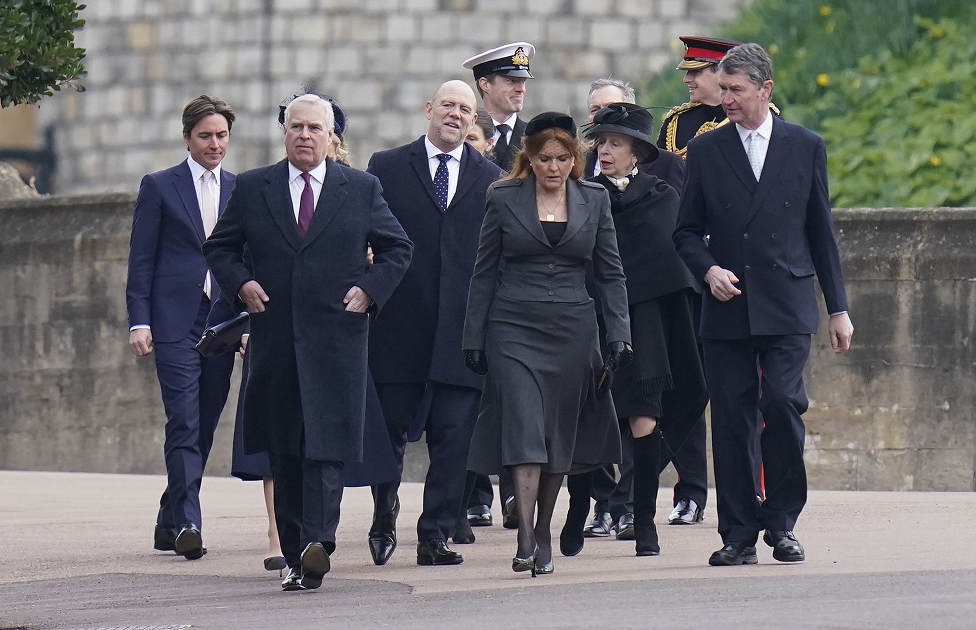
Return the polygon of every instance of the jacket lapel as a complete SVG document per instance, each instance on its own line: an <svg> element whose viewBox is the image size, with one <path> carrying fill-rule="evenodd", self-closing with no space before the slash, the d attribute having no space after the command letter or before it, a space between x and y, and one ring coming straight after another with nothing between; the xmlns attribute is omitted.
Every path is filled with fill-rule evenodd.
<svg viewBox="0 0 976 630"><path fill-rule="evenodd" d="M449 211L473 184L477 178L472 163L477 157L473 148L469 145L465 144L463 149L457 185L454 195L448 208Z"/></svg>
<svg viewBox="0 0 976 630"><path fill-rule="evenodd" d="M433 205L433 209L439 214L441 214L439 204L430 173L426 148L423 136L411 145L411 163L421 184L427 193Z"/></svg>
<svg viewBox="0 0 976 630"><path fill-rule="evenodd" d="M538 217L538 212L535 197L535 179L533 175L521 181L514 198L508 204L511 211L527 231L548 248L552 247L545 235Z"/></svg>
<svg viewBox="0 0 976 630"><path fill-rule="evenodd" d="M766 156L758 185L753 197L747 221L751 219L757 211L761 203L772 189L781 184L780 173L789 156L790 148L786 126L776 117L770 114L773 118L773 128L767 149Z"/></svg>
<svg viewBox="0 0 976 630"><path fill-rule="evenodd" d="M222 214L226 206L235 183L235 176L229 173L225 170L221 168L221 177L220 196L218 210L218 217Z"/></svg>
<svg viewBox="0 0 976 630"><path fill-rule="evenodd" d="M204 232L202 217L191 172L185 161L180 168L175 171L176 177L174 184L190 221L202 244L206 238Z"/></svg>
<svg viewBox="0 0 976 630"><path fill-rule="evenodd" d="M580 190L581 184L575 181L570 181L567 185L567 227L562 237L556 245L558 247L567 242L578 233L581 228L586 222L590 215L587 211L584 198Z"/></svg>
<svg viewBox="0 0 976 630"><path fill-rule="evenodd" d="M341 167L330 158L327 158L326 175L309 229L299 248L305 248L321 234L336 215L340 207L344 204L347 194L343 188L347 181ZM367 200L368 204L372 200Z"/></svg>
<svg viewBox="0 0 976 630"><path fill-rule="evenodd" d="M281 161L268 171L266 178L268 184L264 190L264 197L270 213L288 243L297 251L301 243L297 231L297 223L289 190L288 173L288 163L286 159Z"/></svg>
<svg viewBox="0 0 976 630"><path fill-rule="evenodd" d="M731 166L733 170L745 186L750 194L754 194L757 186L757 181L749 164L749 160L738 133L737 128L733 123L715 130L714 133L721 133L722 140L720 144L721 151Z"/></svg>

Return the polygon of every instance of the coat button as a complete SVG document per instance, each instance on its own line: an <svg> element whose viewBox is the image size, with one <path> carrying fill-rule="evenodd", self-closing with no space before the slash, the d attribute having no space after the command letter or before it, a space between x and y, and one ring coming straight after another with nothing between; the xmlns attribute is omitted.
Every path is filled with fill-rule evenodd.
<svg viewBox="0 0 976 630"><path fill-rule="evenodd" d="M551 277L547 279L549 280L547 281L552 282L553 280L553 278Z"/></svg>
<svg viewBox="0 0 976 630"><path fill-rule="evenodd" d="M554 269L554 264L550 263L548 266L549 269Z"/></svg>
<svg viewBox="0 0 976 630"><path fill-rule="evenodd" d="M784 204L785 207L789 207L790 205L790 204L787 200Z"/></svg>
<svg viewBox="0 0 976 630"><path fill-rule="evenodd" d="M550 290L548 293L549 296L554 296L554 291Z"/></svg>
<svg viewBox="0 0 976 630"><path fill-rule="evenodd" d="M778 267L778 265L777 264L773 264L772 267L773 269L777 269Z"/></svg>
<svg viewBox="0 0 976 630"><path fill-rule="evenodd" d="M744 267L745 271L750 271L750 269L751 269L749 265L747 265Z"/></svg>
<svg viewBox="0 0 976 630"><path fill-rule="evenodd" d="M774 232L771 236L771 237L774 241L777 237L777 236Z"/></svg>
<svg viewBox="0 0 976 630"><path fill-rule="evenodd" d="M749 236L748 233L743 234L743 240L748 240Z"/></svg>

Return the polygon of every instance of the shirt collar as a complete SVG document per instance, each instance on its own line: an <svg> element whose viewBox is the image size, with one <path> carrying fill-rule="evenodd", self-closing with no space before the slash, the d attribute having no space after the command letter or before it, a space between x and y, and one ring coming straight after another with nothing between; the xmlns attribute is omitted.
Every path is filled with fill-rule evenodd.
<svg viewBox="0 0 976 630"><path fill-rule="evenodd" d="M189 168L194 182L199 181L206 169L201 165L190 157L187 157L187 163ZM215 181L219 184L221 172L221 167L219 163L211 171L214 173Z"/></svg>
<svg viewBox="0 0 976 630"><path fill-rule="evenodd" d="M445 153L449 155L460 162L463 151L464 145L463 143L451 151L448 152L438 149L425 134L425 144L428 160L435 158L438 154Z"/></svg>
<svg viewBox="0 0 976 630"><path fill-rule="evenodd" d="M509 118L503 121L497 121L492 117L492 124L496 127L501 124L507 124L510 130L514 129L518 116L518 112L513 112Z"/></svg>
<svg viewBox="0 0 976 630"><path fill-rule="evenodd" d="M309 171L309 173L313 179L320 183L324 183L324 179L326 174L326 161L323 161L321 164ZM291 182L300 177L303 171L302 171L289 162L288 164L289 170L289 177L288 181Z"/></svg>
<svg viewBox="0 0 976 630"><path fill-rule="evenodd" d="M771 135L773 124L773 115L767 108L766 113L766 117L759 127L755 131L762 137L767 140L771 137ZM744 143L749 134L753 131L742 126L738 123L736 123L736 128L742 142Z"/></svg>

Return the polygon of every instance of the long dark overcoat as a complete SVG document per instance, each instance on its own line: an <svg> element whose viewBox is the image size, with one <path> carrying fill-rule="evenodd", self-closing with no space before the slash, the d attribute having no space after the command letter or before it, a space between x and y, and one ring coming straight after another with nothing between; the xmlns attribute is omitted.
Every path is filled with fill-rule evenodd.
<svg viewBox="0 0 976 630"><path fill-rule="evenodd" d="M382 198L380 182L373 176L328 160L324 184L307 235L301 240L288 187L288 161L240 174L228 205L203 249L214 276L226 295L237 295L244 282L256 279L270 298L265 312L252 315L249 345L251 376L244 396L244 444L246 452L268 451L311 459L356 462L362 460L369 318L389 299L409 264L413 246ZM370 315L345 312L342 298L354 284L367 292L375 302ZM253 273L240 261L245 243L250 249ZM373 248L374 262L370 269L365 266L367 241Z"/></svg>
<svg viewBox="0 0 976 630"><path fill-rule="evenodd" d="M482 389L483 378L463 367L461 345L468 290L476 258L488 187L502 175L502 170L466 144L462 155L456 191L446 211L440 211L430 174L424 136L412 143L372 155L367 171L379 177L391 210L415 245L410 267L383 310L370 327L370 363L375 383L424 383L428 381Z"/></svg>

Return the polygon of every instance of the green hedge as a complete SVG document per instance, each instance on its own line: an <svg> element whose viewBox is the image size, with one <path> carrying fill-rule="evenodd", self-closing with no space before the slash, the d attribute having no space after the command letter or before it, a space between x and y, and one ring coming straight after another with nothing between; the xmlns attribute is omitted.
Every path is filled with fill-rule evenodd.
<svg viewBox="0 0 976 630"><path fill-rule="evenodd" d="M82 61L86 52L74 45L74 31L81 29L84 23L78 14L85 6L70 0L3 0L3 6L0 10L0 107L35 102L59 89L66 83L85 76Z"/></svg>
<svg viewBox="0 0 976 630"><path fill-rule="evenodd" d="M783 109L785 118L808 127L824 136L828 148L832 203L838 206L976 205L976 168L970 147L974 113L976 22L976 3L971 0L818 0L759 0L717 35L762 44L770 53L774 63L774 102ZM681 72L667 69L648 83L641 99L646 104L670 106L687 100Z"/></svg>

